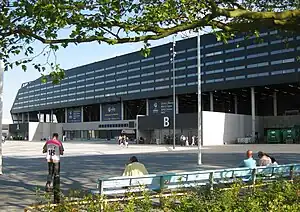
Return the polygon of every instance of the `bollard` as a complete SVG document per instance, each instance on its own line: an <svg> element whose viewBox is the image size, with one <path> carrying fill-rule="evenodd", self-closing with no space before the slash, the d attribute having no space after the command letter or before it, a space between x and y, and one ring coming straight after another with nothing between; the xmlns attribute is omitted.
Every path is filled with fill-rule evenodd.
<svg viewBox="0 0 300 212"><path fill-rule="evenodd" d="M58 175L54 176L53 183L53 188L54 200L54 204L59 204L60 202L60 177L61 176Z"/></svg>

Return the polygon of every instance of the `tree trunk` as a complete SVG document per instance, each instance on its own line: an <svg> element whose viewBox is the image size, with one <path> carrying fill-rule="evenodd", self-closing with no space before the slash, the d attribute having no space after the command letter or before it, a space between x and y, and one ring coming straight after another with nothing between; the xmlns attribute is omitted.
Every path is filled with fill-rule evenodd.
<svg viewBox="0 0 300 212"><path fill-rule="evenodd" d="M0 59L0 133L1 137L0 148L0 176L2 173L2 125L3 109L3 81L4 65L3 63Z"/></svg>

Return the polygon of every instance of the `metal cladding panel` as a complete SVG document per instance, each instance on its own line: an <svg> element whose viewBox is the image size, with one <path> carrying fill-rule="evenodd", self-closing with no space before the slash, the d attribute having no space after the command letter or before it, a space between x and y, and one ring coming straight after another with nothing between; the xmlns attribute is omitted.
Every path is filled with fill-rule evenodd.
<svg viewBox="0 0 300 212"><path fill-rule="evenodd" d="M173 129L173 116L171 115L165 114L167 115L163 115L149 116L139 117L138 125L138 129L141 130L162 129ZM187 129L193 129L197 128L197 115L196 113L194 114L177 114L176 117L176 128ZM165 124L166 118L167 118L168 125Z"/></svg>
<svg viewBox="0 0 300 212"><path fill-rule="evenodd" d="M11 113L16 113L47 110L57 108L62 108L101 103L107 103L138 99L153 98L172 95L172 69L170 49L172 43L151 48L151 55L145 59L139 51L74 68L66 71L67 79L63 80L60 85L56 86L51 84L41 84L39 79L23 85L15 99ZM280 41L277 35L271 33L263 37L265 45L255 42L255 38L244 39L240 36L235 37L240 40L224 44L217 41L215 36L211 34L201 36L201 56L202 70L202 78L204 82L202 88L203 92L218 90L286 83L299 82L300 65L296 59L300 52L300 36L293 35L289 39L288 47ZM176 42L176 82L181 86L176 89L176 94L197 93L197 41L196 37ZM279 63L280 60L288 60L292 58L296 60L292 61ZM293 48L293 51L283 52L278 53L277 51L284 51L289 48ZM268 54L263 56L256 56L266 52ZM80 92L72 97L70 94ZM262 66L261 63L268 63Z"/></svg>

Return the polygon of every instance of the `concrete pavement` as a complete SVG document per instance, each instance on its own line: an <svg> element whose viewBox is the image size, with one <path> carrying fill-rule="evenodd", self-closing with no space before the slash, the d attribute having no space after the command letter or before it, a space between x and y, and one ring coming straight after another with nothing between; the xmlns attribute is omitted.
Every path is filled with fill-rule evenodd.
<svg viewBox="0 0 300 212"><path fill-rule="evenodd" d="M134 154L144 163L150 173L171 172L177 172L191 170L208 169L212 169L228 167L235 167L242 160L247 149L251 149L256 152L260 150L268 152L278 160L280 164L287 163L300 163L300 145L231 145L219 147L207 147L203 149L203 164L200 168L196 165L197 161L197 147L177 147L175 152L172 148L165 146L154 146L132 145L128 148L121 148L115 144L75 143L69 143L65 142L65 155L62 159L61 180L61 186L64 191L71 189L79 189L87 191L96 187L96 181L98 177L105 177L121 175L129 157ZM47 165L41 151L44 142L19 142L8 141L3 145L4 159L4 167L3 174L0 178L0 211L21 211L26 206L35 202L37 198L35 194L36 188L44 188L47 172Z"/></svg>

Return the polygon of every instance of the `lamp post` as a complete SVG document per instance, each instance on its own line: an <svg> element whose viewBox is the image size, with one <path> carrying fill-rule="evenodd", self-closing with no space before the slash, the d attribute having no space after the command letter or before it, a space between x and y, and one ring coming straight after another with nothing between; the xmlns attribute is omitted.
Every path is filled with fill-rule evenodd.
<svg viewBox="0 0 300 212"><path fill-rule="evenodd" d="M202 163L202 155L201 151L202 147L202 104L201 100L202 94L202 87L201 83L202 79L201 72L201 48L200 43L201 45L200 34L200 29L198 29L197 44L197 70L198 82L197 87L198 93L197 91L198 97L198 165L201 165Z"/></svg>
<svg viewBox="0 0 300 212"><path fill-rule="evenodd" d="M4 65L2 61L0 59L0 134L2 137L2 125L3 109L3 81ZM2 140L1 138L0 145L0 176L2 173Z"/></svg>
<svg viewBox="0 0 300 212"><path fill-rule="evenodd" d="M176 86L175 88L176 83L175 76L176 76L175 69L175 53L176 55L175 48L176 43L175 38L175 34L173 37L172 58L172 64L173 80L173 149L175 149L176 129Z"/></svg>

